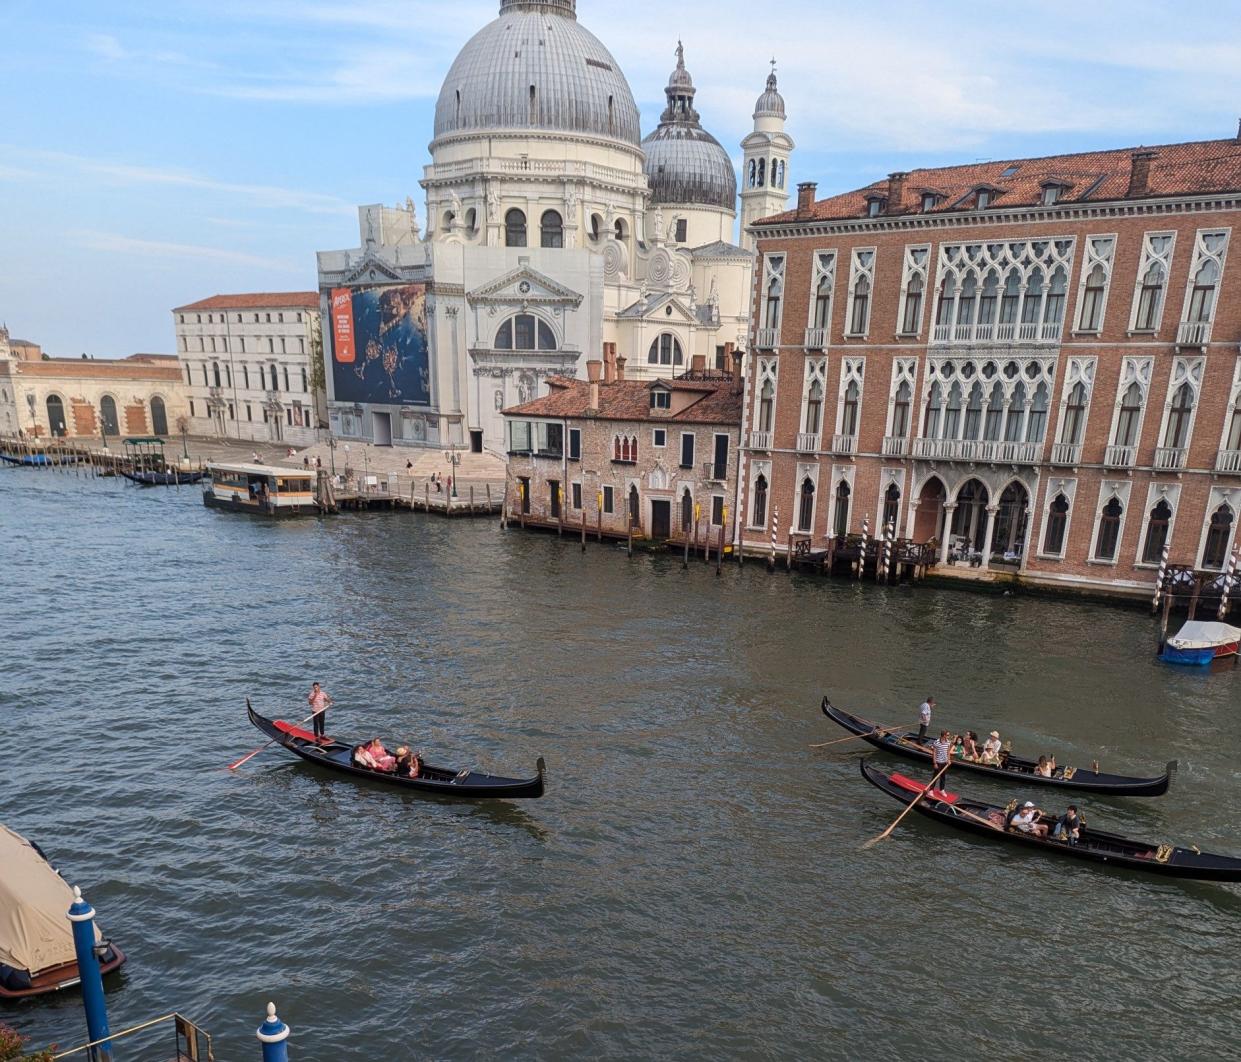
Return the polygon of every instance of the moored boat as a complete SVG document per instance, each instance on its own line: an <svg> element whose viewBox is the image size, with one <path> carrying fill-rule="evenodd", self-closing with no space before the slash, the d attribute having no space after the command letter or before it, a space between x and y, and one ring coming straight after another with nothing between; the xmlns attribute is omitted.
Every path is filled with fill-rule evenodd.
<svg viewBox="0 0 1241 1062"><path fill-rule="evenodd" d="M1003 781L1120 796L1154 797L1167 792L1176 768L1176 760L1168 762L1164 776L1146 778L1109 774L1094 769L1057 766L1050 777L1035 774L1036 761L1006 754L998 766L954 758L952 771L967 770ZM826 716L874 747L906 758L930 763L932 755L929 739L919 739L916 733L899 729L883 729L876 724L834 707L825 696L820 707Z"/></svg>
<svg viewBox="0 0 1241 1062"><path fill-rule="evenodd" d="M1004 841L1049 853L1166 876L1192 879L1231 882L1241 881L1241 858L1205 853L1193 846L1187 847L1133 840L1093 829L1085 823L1075 844L1006 828L1007 816L1016 804L1015 800L1006 807L992 805L940 789L924 792L925 784L899 774L880 771L864 759L859 763L863 777L894 799L907 804L918 794L914 810L929 818L990 839ZM1055 817L1040 815L1039 823L1051 829Z"/></svg>
<svg viewBox="0 0 1241 1062"><path fill-rule="evenodd" d="M0 999L18 999L65 989L78 984L80 980L68 910L74 902L73 889L51 865L36 844L0 825L0 934ZM104 975L120 967L127 959L119 947L105 939L96 927L96 945Z"/></svg>
<svg viewBox="0 0 1241 1062"><path fill-rule="evenodd" d="M213 463L207 466L209 481L203 492L204 504L209 507L276 517L287 517L318 514L321 510L316 492L317 474L315 470L303 470L246 463L233 464Z"/></svg>
<svg viewBox="0 0 1241 1062"><path fill-rule="evenodd" d="M1241 629L1222 622L1188 620L1176 634L1165 642L1160 658L1169 663L1196 666L1205 666L1222 657L1236 656L1241 645Z"/></svg>
<svg viewBox="0 0 1241 1062"><path fill-rule="evenodd" d="M197 470L173 470L164 471L147 470L131 471L122 470L121 474L127 479L144 486L159 486L190 485L199 483L206 475L205 471Z"/></svg>
<svg viewBox="0 0 1241 1062"><path fill-rule="evenodd" d="M53 462L46 453L30 453L14 454L0 453L0 460L13 465L32 467L40 467L49 465Z"/></svg>
<svg viewBox="0 0 1241 1062"><path fill-rule="evenodd" d="M466 768L460 770L425 763L418 778L403 777L393 773L360 766L353 762L353 749L363 741L345 741L328 737L317 739L313 733L282 720L270 720L256 712L247 698L247 712L251 723L275 742L307 761L358 779L365 779L404 789L457 798L496 799L538 798L544 794L546 765L542 757L537 759L537 775L531 778L517 778L492 775Z"/></svg>

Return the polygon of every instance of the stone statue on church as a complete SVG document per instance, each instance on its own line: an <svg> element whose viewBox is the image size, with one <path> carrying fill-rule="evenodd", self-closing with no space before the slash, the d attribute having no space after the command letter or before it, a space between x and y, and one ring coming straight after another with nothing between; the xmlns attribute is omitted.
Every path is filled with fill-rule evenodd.
<svg viewBox="0 0 1241 1062"><path fill-rule="evenodd" d="M456 190L455 189L450 192L450 208L452 215L452 221L451 226L454 230L461 229L464 225L464 214L462 202Z"/></svg>
<svg viewBox="0 0 1241 1062"><path fill-rule="evenodd" d="M654 242L657 244L664 242L665 235L664 218L662 208L657 206L653 216L654 236Z"/></svg>
<svg viewBox="0 0 1241 1062"><path fill-rule="evenodd" d="M486 194L486 200L488 216L488 221L492 223L499 223L500 199L497 183L494 180L488 183Z"/></svg>

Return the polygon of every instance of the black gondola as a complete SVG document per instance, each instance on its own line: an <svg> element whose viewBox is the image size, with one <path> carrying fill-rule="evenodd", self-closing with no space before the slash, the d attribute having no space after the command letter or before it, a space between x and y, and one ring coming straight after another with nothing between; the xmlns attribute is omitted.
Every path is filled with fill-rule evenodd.
<svg viewBox="0 0 1241 1062"><path fill-rule="evenodd" d="M205 477L205 471L152 471L124 471L120 473L127 479L140 485L147 486L160 486L191 485L199 483Z"/></svg>
<svg viewBox="0 0 1241 1062"><path fill-rule="evenodd" d="M523 779L491 775L468 769L457 770L425 764L418 779L356 765L352 761L353 748L364 742L344 742L330 738L316 739L312 733L282 720L270 720L257 713L247 698L247 712L252 724L274 741L309 762L358 778L363 778L400 788L458 798L491 799L537 798L543 796L546 770L543 757L538 757L536 777Z"/></svg>
<svg viewBox="0 0 1241 1062"><path fill-rule="evenodd" d="M1196 849L1131 840L1085 827L1075 845L1006 828L1006 816L1015 803L1006 808L968 799L949 792L935 790L939 797L919 797L914 810L932 819L972 833L1055 854L1172 877L1231 882L1241 881L1241 858L1204 853ZM873 767L864 758L860 763L862 775L878 789L907 805L925 785L898 774L887 774ZM1039 822L1050 827L1055 820L1041 815Z"/></svg>
<svg viewBox="0 0 1241 1062"><path fill-rule="evenodd" d="M1177 765L1176 760L1168 762L1165 775L1154 778L1141 778L1109 774L1086 768L1057 767L1050 778L1035 774L1036 761L1006 754L1000 767L954 758L952 770L968 770L1004 781L1121 796L1159 796L1167 792ZM827 717L875 747L907 758L929 763L931 759L930 741L919 741L916 733L884 730L871 722L835 708L825 696L820 707Z"/></svg>

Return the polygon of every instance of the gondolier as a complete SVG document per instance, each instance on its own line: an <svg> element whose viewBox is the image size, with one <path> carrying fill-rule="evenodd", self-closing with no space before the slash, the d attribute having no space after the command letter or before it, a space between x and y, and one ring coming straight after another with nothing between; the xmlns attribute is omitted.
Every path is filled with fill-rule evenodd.
<svg viewBox="0 0 1241 1062"><path fill-rule="evenodd" d="M325 734L325 715L327 708L334 703L331 697L321 687L318 681L312 683L312 688L307 697L307 701L312 710L313 716L313 733L316 738L323 738Z"/></svg>
<svg viewBox="0 0 1241 1062"><path fill-rule="evenodd" d="M941 730L939 737L932 744L932 781L936 778L942 770L946 769L951 761L952 740L948 730Z"/></svg>
<svg viewBox="0 0 1241 1062"><path fill-rule="evenodd" d="M928 730L931 720L932 711L935 705L935 699L928 695L919 708L919 727L918 736L920 740L925 739L928 735Z"/></svg>

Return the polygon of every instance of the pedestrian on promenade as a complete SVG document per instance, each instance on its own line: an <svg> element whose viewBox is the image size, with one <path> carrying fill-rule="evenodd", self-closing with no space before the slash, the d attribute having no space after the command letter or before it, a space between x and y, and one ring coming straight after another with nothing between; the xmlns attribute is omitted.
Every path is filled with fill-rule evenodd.
<svg viewBox="0 0 1241 1062"><path fill-rule="evenodd" d="M928 695L919 708L919 726L918 737L920 741L927 737L931 719L932 711L936 703L934 697Z"/></svg>
<svg viewBox="0 0 1241 1062"><path fill-rule="evenodd" d="M406 467L407 474L412 474L413 467L412 460L407 460Z"/></svg>
<svg viewBox="0 0 1241 1062"><path fill-rule="evenodd" d="M321 687L319 682L315 681L307 697L307 701L312 710L313 720L313 731L316 738L321 738L325 736L325 715L327 708L334 703L331 697Z"/></svg>

